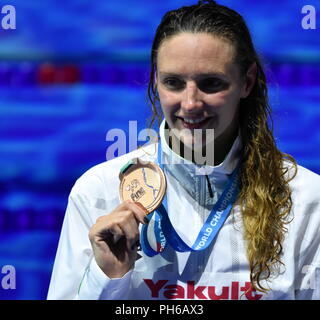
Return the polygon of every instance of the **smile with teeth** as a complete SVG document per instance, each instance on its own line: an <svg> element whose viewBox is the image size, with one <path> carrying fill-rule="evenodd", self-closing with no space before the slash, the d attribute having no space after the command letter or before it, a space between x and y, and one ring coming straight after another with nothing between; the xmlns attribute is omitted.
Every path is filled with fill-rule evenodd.
<svg viewBox="0 0 320 320"><path fill-rule="evenodd" d="M205 120L206 118L204 117L203 117L196 119L192 119L182 118L183 121L190 124L197 124Z"/></svg>

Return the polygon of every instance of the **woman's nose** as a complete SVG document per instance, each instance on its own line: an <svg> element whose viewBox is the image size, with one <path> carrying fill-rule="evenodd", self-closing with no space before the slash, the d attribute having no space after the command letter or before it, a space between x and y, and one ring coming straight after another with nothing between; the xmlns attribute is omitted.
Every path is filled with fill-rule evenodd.
<svg viewBox="0 0 320 320"><path fill-rule="evenodd" d="M203 103L201 99L201 94L196 84L194 83L187 83L185 88L182 94L183 94L181 103L181 107L185 112L190 113L197 112L197 110L203 106Z"/></svg>

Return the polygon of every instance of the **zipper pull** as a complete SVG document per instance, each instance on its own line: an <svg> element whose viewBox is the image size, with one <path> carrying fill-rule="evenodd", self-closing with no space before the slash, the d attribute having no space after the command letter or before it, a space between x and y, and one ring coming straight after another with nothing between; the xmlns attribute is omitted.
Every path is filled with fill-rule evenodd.
<svg viewBox="0 0 320 320"><path fill-rule="evenodd" d="M212 199L213 197L213 192L211 186L210 181L207 174L205 175L206 177L208 188L209 194Z"/></svg>

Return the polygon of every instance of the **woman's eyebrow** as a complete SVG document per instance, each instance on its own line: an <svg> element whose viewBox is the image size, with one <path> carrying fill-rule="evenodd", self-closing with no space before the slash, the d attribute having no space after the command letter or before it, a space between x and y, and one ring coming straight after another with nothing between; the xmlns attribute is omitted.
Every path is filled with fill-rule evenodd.
<svg viewBox="0 0 320 320"><path fill-rule="evenodd" d="M221 78L226 80L227 78L227 77L224 73L220 72L210 72L208 73L204 73L196 74L193 78L196 80L201 80L205 78Z"/></svg>
<svg viewBox="0 0 320 320"><path fill-rule="evenodd" d="M226 79L227 78L225 74L221 72L211 72L201 73L193 75L190 76L183 73L167 72L159 72L159 76L162 77L173 77L186 78L190 78L194 80L200 80L204 78L218 77Z"/></svg>
<svg viewBox="0 0 320 320"><path fill-rule="evenodd" d="M168 72L158 72L159 76L164 77L182 77L185 75L176 73Z"/></svg>

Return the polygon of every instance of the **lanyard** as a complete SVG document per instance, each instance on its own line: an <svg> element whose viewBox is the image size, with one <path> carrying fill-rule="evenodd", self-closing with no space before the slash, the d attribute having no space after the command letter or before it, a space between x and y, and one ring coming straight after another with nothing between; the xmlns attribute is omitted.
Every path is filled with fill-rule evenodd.
<svg viewBox="0 0 320 320"><path fill-rule="evenodd" d="M206 221L200 231L194 243L191 247L184 242L174 228L169 218L167 210L167 197L165 196L160 206L152 213L148 214L149 223L142 226L140 241L142 249L147 256L153 256L162 252L168 243L175 250L179 252L196 251L205 250L212 242L215 238L229 214L237 198L239 191L239 179L238 175L239 169L239 163L231 175L231 176L224 191L211 211ZM164 168L161 159L162 151L160 141L158 147L158 163L163 171ZM150 245L149 240L152 236L152 232L150 232L150 225L153 225L153 236L156 240L156 244Z"/></svg>

